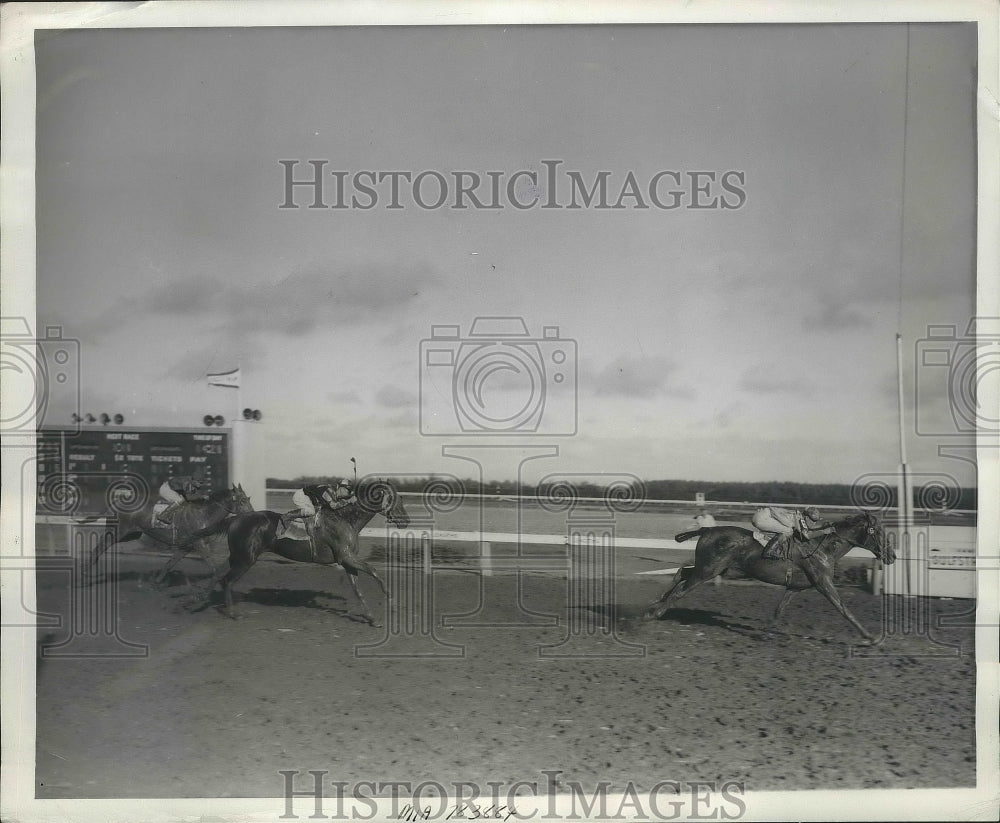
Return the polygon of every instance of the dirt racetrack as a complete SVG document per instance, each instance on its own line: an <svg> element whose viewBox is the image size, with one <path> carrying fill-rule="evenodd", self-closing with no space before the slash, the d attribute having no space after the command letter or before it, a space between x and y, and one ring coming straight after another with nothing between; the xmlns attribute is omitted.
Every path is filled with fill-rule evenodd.
<svg viewBox="0 0 1000 823"><path fill-rule="evenodd" d="M559 616L558 626L439 627L440 615L474 611L484 581L484 616L510 624L527 620L511 596L516 576L500 574L487 579L460 570L433 574L433 615L440 646L420 634L397 637L381 651L461 651L462 657L359 657L356 645L377 643L388 632L351 619L341 570L263 561L239 585L242 619L233 622L211 608L190 610L197 592L176 575L162 591L141 582L162 560L122 553L116 575L73 592L63 571L38 574L39 609L66 614L73 602L117 604L119 637L148 647L148 657L39 657L37 689L37 796L45 798L212 797L277 797L284 787L278 770L328 770L333 780L542 781L542 770L560 770L566 780L647 787L660 780L745 781L747 791L790 789L959 787L975 785L975 670L972 628L931 628L930 633L896 631L892 619L880 645L864 657L851 656L852 629L817 592L806 592L793 601L771 640L761 630L781 592L773 587L746 584L706 585L660 622L638 622L642 607L662 590L666 579L631 575L617 579L614 602L569 610L569 617L612 621L623 646L604 633L582 638L587 657L539 657L539 645L554 646L568 635L566 578L554 573L525 576L522 601L528 609ZM109 650L108 638L75 637L66 629L39 630L39 641L58 653ZM883 623L883 600L851 586L840 587L848 607L877 635ZM925 601L931 616L966 612L972 602ZM361 588L377 616L386 614L384 600L370 579ZM193 583L205 567L184 561ZM593 656L595 652L633 654L644 646L644 656Z"/></svg>

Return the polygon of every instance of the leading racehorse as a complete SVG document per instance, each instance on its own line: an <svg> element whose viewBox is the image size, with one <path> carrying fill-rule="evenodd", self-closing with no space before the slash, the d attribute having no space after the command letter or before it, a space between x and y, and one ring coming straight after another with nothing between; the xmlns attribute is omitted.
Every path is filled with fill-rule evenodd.
<svg viewBox="0 0 1000 823"><path fill-rule="evenodd" d="M318 510L317 522L314 527L315 555L311 552L308 541L279 536L284 526L283 515L270 511L259 511L239 515L233 519L228 528L229 568L226 573L218 575L212 583L223 586L225 600L224 613L234 618L232 587L253 565L263 552L270 551L292 560L330 566L338 563L347 572L349 583L364 610L364 617L374 626L375 622L358 588L357 579L361 571L377 580L384 594L388 594L384 583L373 567L359 556L358 547L360 532L376 514L381 514L392 524L404 529L409 524L410 519L395 488L387 480L363 480L356 488L356 500L335 510L325 507Z"/></svg>
<svg viewBox="0 0 1000 823"><path fill-rule="evenodd" d="M678 569L669 589L650 605L644 616L648 620L659 618L696 587L733 568L757 580L785 587L785 592L774 613L772 621L776 621L795 593L811 588L817 588L851 624L870 642L873 638L844 605L833 583L834 566L854 545L866 548L887 565L895 562L895 553L887 543L883 526L872 513L864 512L833 522L834 532L803 542L796 541L790 549L788 559L766 559L762 557L763 546L755 539L752 531L738 527L726 526L700 529L678 534L675 538L679 543L698 535L694 569Z"/></svg>

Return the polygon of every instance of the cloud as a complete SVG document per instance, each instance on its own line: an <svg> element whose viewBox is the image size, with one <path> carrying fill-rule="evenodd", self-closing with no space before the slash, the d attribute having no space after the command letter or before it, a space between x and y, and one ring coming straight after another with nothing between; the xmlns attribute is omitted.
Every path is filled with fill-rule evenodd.
<svg viewBox="0 0 1000 823"><path fill-rule="evenodd" d="M622 356L609 363L598 372L580 376L584 387L592 386L595 394L599 396L620 396L645 398L663 394L679 397L691 397L689 388L671 383L669 378L677 372L677 365L664 357L638 357Z"/></svg>
<svg viewBox="0 0 1000 823"><path fill-rule="evenodd" d="M354 404L359 403L361 399L359 394L353 390L348 390L346 391L332 391L328 393L327 398L334 402L349 404Z"/></svg>
<svg viewBox="0 0 1000 823"><path fill-rule="evenodd" d="M844 297L839 295L835 297L827 296L819 297L819 305L805 315L801 321L801 328L806 331L842 331L869 327L873 325L878 316L878 312L872 310L870 301L856 297Z"/></svg>
<svg viewBox="0 0 1000 823"><path fill-rule="evenodd" d="M196 274L164 284L139 304L138 309L153 314L201 319L216 323L228 334L273 333L288 337L300 337L324 325L353 326L367 323L383 314L396 317L422 292L439 284L439 278L428 267L375 265L342 268L315 265L301 268L277 283L239 282L213 275Z"/></svg>
<svg viewBox="0 0 1000 823"><path fill-rule="evenodd" d="M751 394L764 395L777 394L801 397L812 397L815 392L815 386L809 381L805 381L796 377L786 377L775 375L764 374L754 371L744 375L738 384L740 389Z"/></svg>
<svg viewBox="0 0 1000 823"><path fill-rule="evenodd" d="M402 409L414 407L417 401L417 396L413 393L400 388L392 384L385 384L376 394L375 399L379 406L390 409Z"/></svg>

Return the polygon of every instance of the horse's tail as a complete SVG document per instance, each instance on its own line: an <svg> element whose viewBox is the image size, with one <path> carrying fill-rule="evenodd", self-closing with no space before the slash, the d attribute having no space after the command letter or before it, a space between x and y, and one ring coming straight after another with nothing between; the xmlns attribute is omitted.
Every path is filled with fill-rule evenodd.
<svg viewBox="0 0 1000 823"><path fill-rule="evenodd" d="M703 528L699 528L699 529L683 532L675 536L675 540L678 542L683 542L695 536L699 536L708 529Z"/></svg>

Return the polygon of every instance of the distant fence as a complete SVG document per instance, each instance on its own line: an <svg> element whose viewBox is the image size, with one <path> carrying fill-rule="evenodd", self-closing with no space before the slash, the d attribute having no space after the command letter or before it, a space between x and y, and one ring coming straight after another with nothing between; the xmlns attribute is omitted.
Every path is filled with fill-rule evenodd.
<svg viewBox="0 0 1000 823"><path fill-rule="evenodd" d="M630 507L668 505L691 509L707 509L730 508L746 510L753 510L765 507L783 507L802 508L814 504L804 503L734 501L724 501L708 500L704 501L669 499L646 498L629 501ZM486 494L464 493L462 499L502 502L539 502L532 496L505 494ZM861 508L876 508L887 513L897 514L897 507L869 507L853 505L825 504L815 504L819 509L837 512L853 512ZM976 518L978 510L948 509L947 513L952 516L972 518ZM274 488L268 487L267 495L292 495L298 488ZM941 509L913 508L914 513L930 516L941 513ZM607 503L604 497L576 497L573 501L600 503ZM416 498L423 497L423 492L399 492L400 496Z"/></svg>

